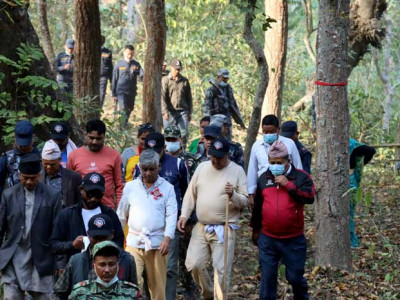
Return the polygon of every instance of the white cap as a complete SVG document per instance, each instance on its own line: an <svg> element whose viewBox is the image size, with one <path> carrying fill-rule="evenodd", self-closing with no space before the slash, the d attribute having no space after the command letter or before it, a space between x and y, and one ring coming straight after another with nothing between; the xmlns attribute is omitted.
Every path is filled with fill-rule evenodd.
<svg viewBox="0 0 400 300"><path fill-rule="evenodd" d="M52 140L50 140L45 143L45 144L42 151L42 159L49 160L56 160L60 158L61 156L61 152L59 146Z"/></svg>

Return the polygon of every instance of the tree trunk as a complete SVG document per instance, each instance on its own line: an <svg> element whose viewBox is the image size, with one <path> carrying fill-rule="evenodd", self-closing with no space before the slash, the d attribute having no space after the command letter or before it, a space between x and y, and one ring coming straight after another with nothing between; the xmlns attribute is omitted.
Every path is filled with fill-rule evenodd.
<svg viewBox="0 0 400 300"><path fill-rule="evenodd" d="M143 83L143 102L142 119L143 123L149 122L153 125L156 131L160 131L162 127L161 104L161 87L162 67L165 55L166 37L165 0L147 0L145 3L145 25L147 33L147 45L145 59L145 67Z"/></svg>
<svg viewBox="0 0 400 300"><path fill-rule="evenodd" d="M55 64L55 56L49 28L48 24L47 15L47 0L38 0L38 8L39 22L39 26L42 44L44 52L50 64L50 66L54 74L56 75Z"/></svg>
<svg viewBox="0 0 400 300"><path fill-rule="evenodd" d="M265 0L265 11L267 15L276 21L276 23L271 23L272 28L265 31L265 40L264 51L270 71L270 77L268 86L262 111L262 115L273 114L280 118L281 113L284 76L286 62L287 44L288 20L288 9L286 0Z"/></svg>
<svg viewBox="0 0 400 300"><path fill-rule="evenodd" d="M260 77L259 84L253 106L253 110L247 132L244 157L245 155L245 169L247 170L249 160L252 146L256 140L261 120L261 112L263 103L269 80L268 64L261 45L257 41L252 31L252 27L257 0L248 0L248 9L245 16L244 29L243 36L251 49L254 55L260 70Z"/></svg>
<svg viewBox="0 0 400 300"><path fill-rule="evenodd" d="M316 222L316 264L322 266L329 266L341 269L351 270L351 259L349 221L349 197L344 195L349 188L349 117L346 86L327 86L317 85L316 92L316 120L317 142L316 169L316 182L317 194L315 206ZM349 8L350 0L319 0L319 21L317 39L317 80L327 83L346 83L348 78L347 59L349 26Z"/></svg>
<svg viewBox="0 0 400 300"><path fill-rule="evenodd" d="M78 110L75 114L80 124L84 124L88 120L100 117L99 80L100 80L101 46L100 17L98 0L75 0L76 33L74 65L74 96L77 101L84 101L83 110L81 105L77 105Z"/></svg>

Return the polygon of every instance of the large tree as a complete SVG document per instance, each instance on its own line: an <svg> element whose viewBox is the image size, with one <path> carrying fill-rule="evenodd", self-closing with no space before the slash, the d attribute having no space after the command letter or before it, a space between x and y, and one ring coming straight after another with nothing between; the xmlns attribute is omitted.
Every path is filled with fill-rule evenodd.
<svg viewBox="0 0 400 300"><path fill-rule="evenodd" d="M350 0L319 0L319 20L317 38L316 123L317 139L317 149L315 174L317 195L315 205L316 221L316 264L322 266L330 266L342 269L351 270L351 259L349 221L349 199L345 192L349 189L349 115L347 98L348 60L349 12Z"/></svg>
<svg viewBox="0 0 400 300"><path fill-rule="evenodd" d="M55 65L55 57L52 40L51 39L50 30L48 25L47 12L47 0L38 0L38 5L39 27L39 34L41 35L42 45L45 54L50 64L51 69L53 70L54 74L56 74Z"/></svg>
<svg viewBox="0 0 400 300"><path fill-rule="evenodd" d="M147 0L145 3L145 24L147 35L147 45L145 59L145 67L143 85L143 101L142 122L145 123L147 122L152 123L156 130L160 131L162 126L161 105L161 88L162 66L165 54L166 38L165 0Z"/></svg>

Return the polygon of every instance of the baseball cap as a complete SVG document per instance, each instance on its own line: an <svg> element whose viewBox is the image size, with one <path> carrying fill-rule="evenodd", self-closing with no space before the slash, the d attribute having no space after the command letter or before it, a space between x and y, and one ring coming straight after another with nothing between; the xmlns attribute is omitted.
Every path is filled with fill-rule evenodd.
<svg viewBox="0 0 400 300"><path fill-rule="evenodd" d="M209 136L215 138L217 138L221 133L221 126L210 125L204 128L204 135L205 137Z"/></svg>
<svg viewBox="0 0 400 300"><path fill-rule="evenodd" d="M69 131L68 126L65 122L56 122L58 123L54 123L51 128L51 138L55 140L63 140L67 138L68 136Z"/></svg>
<svg viewBox="0 0 400 300"><path fill-rule="evenodd" d="M91 217L88 223L88 230L87 232L90 237L103 236L110 236L114 230L112 221L110 217L108 215L104 214L98 214Z"/></svg>
<svg viewBox="0 0 400 300"><path fill-rule="evenodd" d="M175 125L171 125L167 127L166 127L164 131L164 137L167 138L179 138L181 137L181 133L179 127Z"/></svg>
<svg viewBox="0 0 400 300"><path fill-rule="evenodd" d="M66 48L73 49L74 47L75 41L72 39L67 39L65 43L65 45L68 47Z"/></svg>
<svg viewBox="0 0 400 300"><path fill-rule="evenodd" d="M225 78L229 78L230 76L229 71L227 69L223 68L219 69L219 70L217 74L217 76L223 76Z"/></svg>
<svg viewBox="0 0 400 300"><path fill-rule="evenodd" d="M227 116L226 116L222 114L217 114L212 116L211 115L210 121L211 119L210 125L214 125L220 127L222 127L223 124L227 124L229 123L228 120Z"/></svg>
<svg viewBox="0 0 400 300"><path fill-rule="evenodd" d="M103 241L101 242L100 242L95 245L94 245L92 253L92 257L94 258L100 250L107 248L111 248L114 251L119 255L120 251L117 245L112 241Z"/></svg>
<svg viewBox="0 0 400 300"><path fill-rule="evenodd" d="M33 126L30 121L26 120L22 120L17 122L15 129L15 134L16 144L19 146L29 146L32 142L33 134L33 130L34 132Z"/></svg>
<svg viewBox="0 0 400 300"><path fill-rule="evenodd" d="M220 158L224 157L225 155L229 153L229 142L224 138L216 138L212 143L208 152L209 155L212 156Z"/></svg>
<svg viewBox="0 0 400 300"><path fill-rule="evenodd" d="M281 132L280 134L285 137L290 138L296 133L298 129L297 124L295 121L287 121L283 123L282 122L281 128Z"/></svg>
<svg viewBox="0 0 400 300"><path fill-rule="evenodd" d="M151 132L153 133L148 134L145 140L145 148L148 149L152 149L158 153L159 155L163 149L165 144L165 140L163 135L161 133L155 132Z"/></svg>
<svg viewBox="0 0 400 300"><path fill-rule="evenodd" d="M91 173L86 174L83 179L81 184L86 193L87 192L93 190L99 190L103 192L104 192L105 188L105 181L104 177L100 174L95 172L91 172Z"/></svg>
<svg viewBox="0 0 400 300"><path fill-rule="evenodd" d="M177 59L172 59L170 66L171 66L176 69L179 70L182 68L182 64L181 60Z"/></svg>

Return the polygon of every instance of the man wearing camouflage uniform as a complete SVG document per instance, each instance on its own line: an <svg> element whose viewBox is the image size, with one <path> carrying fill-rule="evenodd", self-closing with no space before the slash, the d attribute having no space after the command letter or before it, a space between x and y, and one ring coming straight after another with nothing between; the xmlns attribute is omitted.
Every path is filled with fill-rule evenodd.
<svg viewBox="0 0 400 300"><path fill-rule="evenodd" d="M7 186L10 187L19 183L20 181L18 168L21 157L28 153L39 153L38 149L33 144L33 126L30 122L26 120L18 121L15 128L15 145L14 149L8 151L1 156L0 161L0 199L6 182L7 180Z"/></svg>
<svg viewBox="0 0 400 300"><path fill-rule="evenodd" d="M216 114L222 114L228 117L229 124L228 122L229 132L228 139L231 139L232 133L232 123L231 118L233 118L236 123L240 125L242 129L246 128L240 112L236 101L234 97L233 89L228 83L230 75L228 69L220 69L217 74L217 80L215 81L212 79L209 81L211 85L205 92L205 96L206 98L203 105L203 114L206 116L212 116Z"/></svg>
<svg viewBox="0 0 400 300"><path fill-rule="evenodd" d="M93 281L86 280L75 285L69 299L74 300L95 300L110 299L117 300L142 299L139 290L135 284L118 279L118 259L120 251L117 245L111 241L104 241L96 244L93 248L92 257L93 255L93 266L97 275L97 279Z"/></svg>

